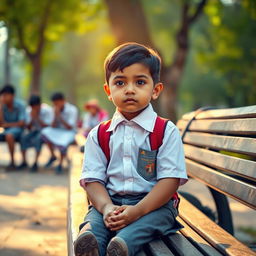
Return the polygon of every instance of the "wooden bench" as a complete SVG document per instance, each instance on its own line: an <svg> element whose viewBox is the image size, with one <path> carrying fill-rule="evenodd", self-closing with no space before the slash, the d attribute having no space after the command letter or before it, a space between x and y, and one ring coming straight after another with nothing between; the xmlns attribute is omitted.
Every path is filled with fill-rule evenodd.
<svg viewBox="0 0 256 256"><path fill-rule="evenodd" d="M256 106L242 108L201 111L192 112L184 115L177 124L183 136L187 170L190 177L196 179L211 188L213 196L216 200L216 204L218 210L218 218L221 219L222 210L218 208L222 208L223 203L226 211L230 211L228 205L225 199L225 194L254 209L256 208L256 191L255 187L256 173L256 138ZM204 255L235 255L239 256L246 255L256 255L256 253L243 244L205 215L182 196L181 197L178 220L183 224L185 228L175 234L155 240L145 246L138 256L183 255L187 256ZM87 210L87 200L84 191L79 187L78 182L81 171L81 167L83 155L80 152L73 155L70 173L70 183L68 215L68 240L69 256L74 256L73 243L77 236L79 224L83 221L83 218Z"/></svg>

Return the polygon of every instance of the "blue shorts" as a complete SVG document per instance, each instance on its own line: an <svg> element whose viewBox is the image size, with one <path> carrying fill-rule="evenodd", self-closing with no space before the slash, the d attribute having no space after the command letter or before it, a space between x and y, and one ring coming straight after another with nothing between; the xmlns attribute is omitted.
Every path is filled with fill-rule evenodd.
<svg viewBox="0 0 256 256"><path fill-rule="evenodd" d="M133 256L137 254L141 249L143 245L152 241L157 237L165 235L169 235L179 230L184 227L176 220L178 213L177 209L173 206L173 202L171 199L169 202L158 209L149 213L132 223L127 226L116 232L111 232L105 225L103 219L103 215L99 212L92 206L89 206L89 210L85 218L85 222L80 225L80 229L86 225L88 227L87 230L92 232L95 236L98 242L100 254L100 256L105 256L107 246L110 240L115 236L122 238L126 243L128 247L129 252L129 256ZM133 196L128 195L124 196L115 195L111 197L112 201L115 205L134 205L138 203L145 195L144 193L143 195Z"/></svg>
<svg viewBox="0 0 256 256"><path fill-rule="evenodd" d="M0 141L5 141L5 136L8 134L12 134L15 140L17 141L19 140L21 135L23 131L23 128L19 127L11 127L9 128L5 128L4 132L0 133Z"/></svg>
<svg viewBox="0 0 256 256"><path fill-rule="evenodd" d="M21 150L26 150L31 147L34 147L38 153L40 152L43 144L43 140L41 135L41 131L34 130L36 131L32 131L26 134L24 134L22 135L20 140Z"/></svg>

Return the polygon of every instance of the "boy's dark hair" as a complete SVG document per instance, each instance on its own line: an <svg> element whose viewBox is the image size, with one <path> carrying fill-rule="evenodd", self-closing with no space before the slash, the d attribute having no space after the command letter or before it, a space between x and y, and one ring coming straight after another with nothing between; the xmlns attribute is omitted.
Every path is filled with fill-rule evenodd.
<svg viewBox="0 0 256 256"><path fill-rule="evenodd" d="M52 94L51 99L53 101L60 100L64 100L65 98L63 93L59 92L56 92Z"/></svg>
<svg viewBox="0 0 256 256"><path fill-rule="evenodd" d="M40 96L36 95L31 95L29 99L29 105L32 106L40 105L41 104L41 100Z"/></svg>
<svg viewBox="0 0 256 256"><path fill-rule="evenodd" d="M15 94L15 90L13 86L11 84L7 84L1 89L0 94L0 95L5 94L5 93L14 95Z"/></svg>
<svg viewBox="0 0 256 256"><path fill-rule="evenodd" d="M117 47L112 51L109 54L106 58L104 63L105 75L105 79L107 83L109 83L109 79L112 72L114 72L118 70L123 71L123 69L131 65L136 63L140 63L148 67L153 80L155 84L159 82L160 78L161 59L157 52L150 48L140 44L132 42L128 42Z"/></svg>

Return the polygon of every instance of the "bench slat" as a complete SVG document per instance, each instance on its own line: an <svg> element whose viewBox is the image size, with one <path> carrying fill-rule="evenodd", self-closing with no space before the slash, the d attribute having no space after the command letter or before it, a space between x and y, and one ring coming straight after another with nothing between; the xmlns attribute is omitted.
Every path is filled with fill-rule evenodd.
<svg viewBox="0 0 256 256"><path fill-rule="evenodd" d="M73 248L73 242L76 240L79 229L79 225L83 222L84 217L87 211L88 206L87 205L86 195L82 188L77 184L79 184L79 180L83 155L79 152L73 154L72 159L70 171L69 176L70 174L69 181L70 181L69 188L69 196L68 203L69 201L68 210L69 208L68 215L68 246L69 256L73 256L74 255Z"/></svg>
<svg viewBox="0 0 256 256"><path fill-rule="evenodd" d="M154 256L174 256L174 255L165 244L161 239L157 239L151 242L147 245L146 246L147 249L145 250L149 250L151 255Z"/></svg>
<svg viewBox="0 0 256 256"><path fill-rule="evenodd" d="M189 129L191 131L201 131L217 133L232 134L255 135L256 133L256 118L252 118L248 119L238 119L216 120L209 120L211 119L203 120L195 120L190 124ZM177 123L177 124L180 129L184 129L186 127L187 121L182 120Z"/></svg>
<svg viewBox="0 0 256 256"><path fill-rule="evenodd" d="M181 195L180 208L180 217L192 228L198 233L213 246L219 250L226 255L235 256L239 255L240 256L255 256L255 253L246 246L224 230L211 220L199 210L190 203L184 198Z"/></svg>
<svg viewBox="0 0 256 256"><path fill-rule="evenodd" d="M179 217L178 216L178 221L185 227L179 232L183 235L195 246L205 255L210 256L221 256L224 254L222 254L213 247L203 238L197 233L185 222Z"/></svg>
<svg viewBox="0 0 256 256"><path fill-rule="evenodd" d="M256 162L235 157L227 155L204 149L195 147L190 145L184 145L185 153L186 157L193 160L206 164L212 167L216 168L233 173L246 178L256 181Z"/></svg>
<svg viewBox="0 0 256 256"><path fill-rule="evenodd" d="M203 254L188 241L183 235L179 233L174 233L176 234L169 235L168 237L164 237L165 242L176 252L175 255L186 256L192 256L196 255L199 256L203 256Z"/></svg>
<svg viewBox="0 0 256 256"><path fill-rule="evenodd" d="M210 134L197 132L187 132L184 138L184 142L190 144L195 145L212 148L213 149L223 150L240 153L251 156L256 156L256 139L254 138L247 138L241 137L227 136Z"/></svg>
<svg viewBox="0 0 256 256"><path fill-rule="evenodd" d="M186 158L186 163L188 174L192 177L221 192L229 196L230 196L246 205L256 210L256 187L246 183L235 179L231 177L207 167Z"/></svg>
<svg viewBox="0 0 256 256"><path fill-rule="evenodd" d="M237 108L219 109L203 111L197 115L196 119L203 119L212 118L210 119L217 118L237 118L252 117L256 117L256 105L252 106L250 106ZM195 111L188 113L183 115L182 118L182 119L189 120L194 116Z"/></svg>

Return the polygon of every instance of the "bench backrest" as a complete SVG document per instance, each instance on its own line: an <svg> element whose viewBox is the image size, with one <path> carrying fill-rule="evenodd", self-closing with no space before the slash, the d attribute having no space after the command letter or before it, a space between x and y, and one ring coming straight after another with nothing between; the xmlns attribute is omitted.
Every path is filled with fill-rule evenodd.
<svg viewBox="0 0 256 256"><path fill-rule="evenodd" d="M182 135L185 130L183 138L187 169L189 176L202 182L214 189L233 198L250 207L256 209L256 114L256 105L247 107L213 110L197 111L186 114L178 121L177 125Z"/></svg>

